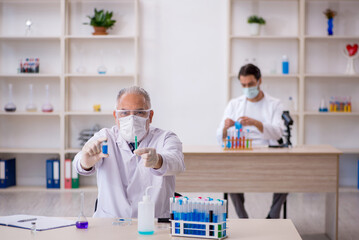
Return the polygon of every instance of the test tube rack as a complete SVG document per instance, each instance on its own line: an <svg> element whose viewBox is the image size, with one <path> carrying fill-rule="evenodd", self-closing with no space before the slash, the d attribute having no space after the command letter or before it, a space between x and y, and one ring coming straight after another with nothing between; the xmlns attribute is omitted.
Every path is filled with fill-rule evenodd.
<svg viewBox="0 0 359 240"><path fill-rule="evenodd" d="M172 236L192 237L197 238L217 239L219 240L227 238L227 232L226 234L227 226L226 221L217 223L209 222L187 221L181 220L170 220L171 224L170 231Z"/></svg>
<svg viewBox="0 0 359 240"><path fill-rule="evenodd" d="M252 139L234 138L231 139L229 138L225 139L223 139L224 146L223 150L230 151L234 151L249 150L253 150L252 143L253 140Z"/></svg>
<svg viewBox="0 0 359 240"><path fill-rule="evenodd" d="M335 96L337 97L331 97L329 104L330 105L329 110L329 112L352 112L352 110L351 97L339 97Z"/></svg>

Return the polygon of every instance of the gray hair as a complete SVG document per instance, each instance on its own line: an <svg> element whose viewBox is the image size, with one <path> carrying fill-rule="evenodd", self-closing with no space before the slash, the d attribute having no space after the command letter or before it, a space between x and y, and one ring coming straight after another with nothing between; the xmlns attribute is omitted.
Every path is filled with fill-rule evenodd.
<svg viewBox="0 0 359 240"><path fill-rule="evenodd" d="M149 109L151 108L151 100L149 95L147 91L140 87L136 86L132 86L130 87L124 88L120 90L117 96L117 101L125 94L137 94L142 95L145 99L146 104Z"/></svg>

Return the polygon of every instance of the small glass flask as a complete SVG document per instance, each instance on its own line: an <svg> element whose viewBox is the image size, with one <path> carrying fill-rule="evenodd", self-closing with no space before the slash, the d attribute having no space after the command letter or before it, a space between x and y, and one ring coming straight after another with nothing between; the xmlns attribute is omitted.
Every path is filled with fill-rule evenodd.
<svg viewBox="0 0 359 240"><path fill-rule="evenodd" d="M87 229L88 227L88 223L87 219L84 214L83 212L84 202L84 194L82 191L80 195L81 207L81 211L79 215L76 223L76 227L79 229Z"/></svg>

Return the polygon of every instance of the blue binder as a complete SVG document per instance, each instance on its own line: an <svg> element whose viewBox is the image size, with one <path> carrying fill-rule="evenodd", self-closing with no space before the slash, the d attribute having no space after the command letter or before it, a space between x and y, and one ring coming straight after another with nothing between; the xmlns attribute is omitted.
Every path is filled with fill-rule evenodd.
<svg viewBox="0 0 359 240"><path fill-rule="evenodd" d="M60 188L60 160L56 159L54 160L53 161L53 188Z"/></svg>
<svg viewBox="0 0 359 240"><path fill-rule="evenodd" d="M11 159L5 160L0 160L0 188L5 188L16 185L16 167L15 158Z"/></svg>
<svg viewBox="0 0 359 240"><path fill-rule="evenodd" d="M60 188L60 160L56 159L49 159L47 160L46 161L46 175L47 185L46 183L47 188Z"/></svg>
<svg viewBox="0 0 359 240"><path fill-rule="evenodd" d="M47 160L46 161L46 182L47 180L46 184L47 188L52 188L54 187L53 178L53 160L51 159Z"/></svg>

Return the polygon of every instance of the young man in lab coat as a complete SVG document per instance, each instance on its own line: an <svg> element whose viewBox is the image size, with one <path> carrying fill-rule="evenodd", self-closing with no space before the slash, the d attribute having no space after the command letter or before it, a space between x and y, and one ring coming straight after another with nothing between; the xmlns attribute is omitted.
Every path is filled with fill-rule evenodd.
<svg viewBox="0 0 359 240"><path fill-rule="evenodd" d="M108 217L137 218L138 212L138 204L142 199L148 186L154 186L148 192L155 205L155 218L169 217L169 198L174 196L175 186L175 175L185 170L184 159L182 151L182 144L179 139L174 133L150 126L155 111L151 110L151 103L149 95L144 89L135 86L123 89L118 93L116 108L113 113L116 125L111 128L103 128L90 139L76 156L73 163L78 173L82 175L91 175L97 172L98 197L97 209L93 217ZM108 154L103 154L100 147L106 139L108 144ZM135 135L139 141L138 148L135 151Z"/></svg>
<svg viewBox="0 0 359 240"><path fill-rule="evenodd" d="M260 69L252 64L247 64L241 68L238 77L242 86L243 91L243 95L230 101L225 110L223 118L217 130L217 139L221 145L223 143L223 139L227 137L227 130L234 127L235 121L239 121L243 126L245 131L250 130L249 138L253 139L253 146L265 146L271 144L276 144L278 139L282 138L284 127L283 121L281 118L283 107L280 101L270 96L261 90L260 86L262 82ZM267 218L279 218L281 207L286 198L287 194L275 193L273 196L273 202ZM245 209L244 204L244 193L232 193L230 195L237 213L240 218L248 218L248 215Z"/></svg>

